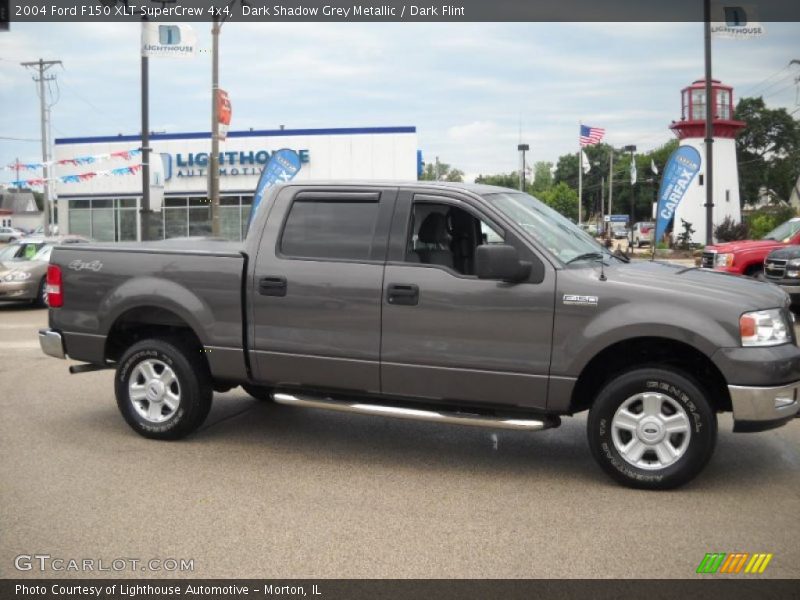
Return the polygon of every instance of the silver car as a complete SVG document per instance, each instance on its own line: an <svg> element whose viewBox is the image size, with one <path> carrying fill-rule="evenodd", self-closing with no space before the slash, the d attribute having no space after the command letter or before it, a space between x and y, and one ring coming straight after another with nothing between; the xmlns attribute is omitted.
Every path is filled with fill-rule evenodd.
<svg viewBox="0 0 800 600"><path fill-rule="evenodd" d="M51 251L55 246L60 244L89 242L88 239L77 236L67 236L60 238L26 238L0 249L0 301L28 301L40 306L46 306L46 275Z"/></svg>
<svg viewBox="0 0 800 600"><path fill-rule="evenodd" d="M10 243L22 238L26 235L23 231L12 227L0 227L0 242Z"/></svg>

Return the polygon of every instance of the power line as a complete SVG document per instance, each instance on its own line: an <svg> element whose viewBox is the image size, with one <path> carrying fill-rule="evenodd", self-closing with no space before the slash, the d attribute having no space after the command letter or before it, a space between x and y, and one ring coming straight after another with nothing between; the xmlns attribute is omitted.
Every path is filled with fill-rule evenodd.
<svg viewBox="0 0 800 600"><path fill-rule="evenodd" d="M26 138L6 136L0 136L0 140L7 141L33 142L40 142L42 138Z"/></svg>
<svg viewBox="0 0 800 600"><path fill-rule="evenodd" d="M739 93L740 97L748 96L762 85L784 71L789 69L790 65L789 63L774 73L758 83L747 87Z"/></svg>
<svg viewBox="0 0 800 600"><path fill-rule="evenodd" d="M61 82L68 91L78 99L97 112L109 118L109 119L113 124L118 126L122 123L118 121L119 117L98 106L77 92L73 86L65 79ZM123 127L121 131L127 127Z"/></svg>
<svg viewBox="0 0 800 600"><path fill-rule="evenodd" d="M797 81L793 81L788 85L783 87L776 91L764 96L761 97L765 98L768 98L779 94L797 85Z"/></svg>

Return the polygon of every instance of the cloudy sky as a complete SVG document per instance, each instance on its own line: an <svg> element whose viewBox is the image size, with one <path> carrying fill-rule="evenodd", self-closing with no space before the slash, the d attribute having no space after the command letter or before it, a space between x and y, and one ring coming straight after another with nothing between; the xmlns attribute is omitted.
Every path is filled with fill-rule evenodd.
<svg viewBox="0 0 800 600"><path fill-rule="evenodd" d="M635 144L644 151L670 140L669 122L680 116L679 89L703 74L702 23L614 23L347 24L226 23L221 36L221 86L229 91L233 105L233 129L328 127L415 125L426 161L438 156L469 175L513 171L517 165L516 145L520 138L531 145L533 160L552 160L576 148L579 122L607 129L607 141L616 145ZM139 27L135 24L13 24L11 33L0 33L0 165L39 159L39 136L38 97L30 74L18 64L40 58L63 60L63 68L55 69L60 97L53 109L54 137L131 133L139 132ZM767 23L767 36L751 41L714 40L714 76L735 87L736 96L762 92L769 105L796 110L798 65L789 68L789 60L800 59L800 23ZM151 128L159 132L208 131L210 118L210 24L194 24L203 50L195 60L151 59ZM0 172L0 182L13 179L13 172Z"/></svg>

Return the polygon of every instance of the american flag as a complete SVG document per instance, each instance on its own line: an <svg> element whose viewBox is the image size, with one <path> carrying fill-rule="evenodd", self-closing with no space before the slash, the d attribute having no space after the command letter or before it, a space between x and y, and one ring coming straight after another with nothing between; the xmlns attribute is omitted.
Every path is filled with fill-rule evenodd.
<svg viewBox="0 0 800 600"><path fill-rule="evenodd" d="M580 125L580 145L583 146L591 145L599 143L602 139L605 133L605 129Z"/></svg>

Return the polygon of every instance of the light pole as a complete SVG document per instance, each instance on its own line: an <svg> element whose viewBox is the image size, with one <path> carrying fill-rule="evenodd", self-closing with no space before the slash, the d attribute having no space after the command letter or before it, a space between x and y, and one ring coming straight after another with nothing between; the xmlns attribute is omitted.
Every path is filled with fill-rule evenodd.
<svg viewBox="0 0 800 600"><path fill-rule="evenodd" d="M520 191L525 192L525 180L526 158L526 152L530 150L529 144L518 144L517 148L521 155L520 183Z"/></svg>
<svg viewBox="0 0 800 600"><path fill-rule="evenodd" d="M149 143L149 58L142 44L140 48L141 58L140 66L141 106L141 112L142 194L141 203L139 211L140 237L142 241L150 240L152 236L152 214L150 202L150 155L151 149ZM130 8L128 0L100 0L100 5L112 7L119 2L126 7L126 10ZM166 8L167 4L173 4L178 0L149 0L153 3L161 4L161 8ZM142 35L142 43L145 39L145 31L147 24L147 17L143 16L141 21Z"/></svg>
<svg viewBox="0 0 800 600"><path fill-rule="evenodd" d="M231 13L230 9L238 0L230 0L224 9L214 12L212 19L212 100L211 149L209 160L209 191L211 211L211 233L213 237L220 237L220 217L219 213L220 201L219 152L219 37L223 23ZM250 6L246 0L239 0L243 6Z"/></svg>
<svg viewBox="0 0 800 600"><path fill-rule="evenodd" d="M631 194L630 213L629 234L630 236L629 247L632 253L633 243L633 230L635 214L634 216L635 196L635 183L633 179L634 159L634 154L637 148L636 145L626 145L623 149L624 151L629 152L631 161Z"/></svg>
<svg viewBox="0 0 800 600"><path fill-rule="evenodd" d="M211 233L213 237L218 237L220 232L219 213L219 113L218 108L219 80L219 34L223 23L219 21L219 17L215 14L213 18L212 29L212 116L211 149L209 165L209 190L211 209Z"/></svg>

